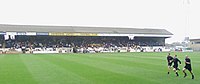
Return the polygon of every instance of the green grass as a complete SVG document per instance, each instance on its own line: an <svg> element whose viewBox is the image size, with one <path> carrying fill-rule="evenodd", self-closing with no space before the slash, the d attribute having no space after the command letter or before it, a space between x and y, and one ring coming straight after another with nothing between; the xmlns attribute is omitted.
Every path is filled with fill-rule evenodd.
<svg viewBox="0 0 200 84"><path fill-rule="evenodd" d="M180 77L175 77L175 73L171 72L171 74L167 76L167 68L166 57L167 53L109 53L87 54L0 54L0 84L199 84L200 82L200 53L196 52L191 53L172 53L172 55L177 54L181 61L184 62L185 55L189 55L191 57L193 70L196 78L192 81L191 76L188 71L188 77L183 79L183 74L180 70ZM179 67L183 68L184 64Z"/></svg>

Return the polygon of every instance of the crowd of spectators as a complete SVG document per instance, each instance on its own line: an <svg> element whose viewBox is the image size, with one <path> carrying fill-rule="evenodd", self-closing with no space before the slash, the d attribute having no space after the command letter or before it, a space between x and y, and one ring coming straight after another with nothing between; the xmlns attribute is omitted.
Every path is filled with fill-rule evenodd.
<svg viewBox="0 0 200 84"><path fill-rule="evenodd" d="M44 48L52 48L69 47L77 47L81 48L94 47L101 47L105 48L116 47L132 47L137 48L137 46L160 46L164 44L155 40L145 39L147 38L141 39L142 38L137 38L133 40L131 40L127 37L99 37L95 36L91 37L83 36L73 36L69 37L63 36L16 36L15 39L9 39L5 41L5 47L8 48L14 48L16 49L24 47L29 48L39 48L37 47ZM2 47L3 43L4 40L2 36L0 38L0 47Z"/></svg>

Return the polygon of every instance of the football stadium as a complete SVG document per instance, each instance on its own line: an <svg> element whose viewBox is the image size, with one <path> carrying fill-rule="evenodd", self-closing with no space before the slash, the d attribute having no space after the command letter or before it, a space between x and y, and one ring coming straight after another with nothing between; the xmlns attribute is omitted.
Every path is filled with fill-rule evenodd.
<svg viewBox="0 0 200 84"><path fill-rule="evenodd" d="M92 27L70 26L51 26L29 25L15 25L1 24L0 27L0 83L3 84L200 84L200 77L198 76L200 69L199 63L200 57L198 56L200 53L198 52L179 52L171 51L169 48L165 47L165 39L170 38L173 34L165 29L133 28L100 27ZM170 51L172 56L177 55L183 64L179 65L180 71L178 72L180 76L176 77L175 73L171 69L170 74L167 74L167 56ZM188 75L186 78L183 78L184 75L182 71L184 64L185 55L191 56L192 62L192 67L195 78L194 80L191 79L191 75L187 71Z"/></svg>

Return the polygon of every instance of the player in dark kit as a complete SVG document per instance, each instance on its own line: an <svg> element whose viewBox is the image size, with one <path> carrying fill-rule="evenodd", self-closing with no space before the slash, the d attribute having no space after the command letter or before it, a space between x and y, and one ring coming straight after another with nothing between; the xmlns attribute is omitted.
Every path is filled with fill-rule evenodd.
<svg viewBox="0 0 200 84"><path fill-rule="evenodd" d="M183 73L185 74L184 77L184 79L187 75L185 71L187 70L191 73L192 77L192 79L194 79L194 75L192 71L191 62L190 58L188 58L190 57L186 55L185 62L185 67L183 69Z"/></svg>
<svg viewBox="0 0 200 84"><path fill-rule="evenodd" d="M168 74L169 74L172 67L171 67L173 62L173 58L170 54L169 52L167 57L168 67Z"/></svg>
<svg viewBox="0 0 200 84"><path fill-rule="evenodd" d="M180 70L178 67L178 61L180 65L181 63L181 62L177 57L177 55L175 55L173 61L174 65L173 66L174 69L173 69L176 74L176 76L179 76L178 71L179 70Z"/></svg>

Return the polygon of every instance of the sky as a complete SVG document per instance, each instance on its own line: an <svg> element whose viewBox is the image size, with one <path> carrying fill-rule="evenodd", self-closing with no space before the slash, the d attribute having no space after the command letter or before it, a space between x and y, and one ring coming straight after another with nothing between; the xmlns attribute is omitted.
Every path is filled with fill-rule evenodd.
<svg viewBox="0 0 200 84"><path fill-rule="evenodd" d="M31 25L45 25L68 26L86 26L109 27L118 27L141 28L148 28L165 29L169 31L174 34L171 38L166 39L166 43L170 43L179 41L179 42L184 40L184 37L196 38L200 38L200 23L200 13L198 10L200 7L200 0L0 0L0 24L8 24Z"/></svg>

